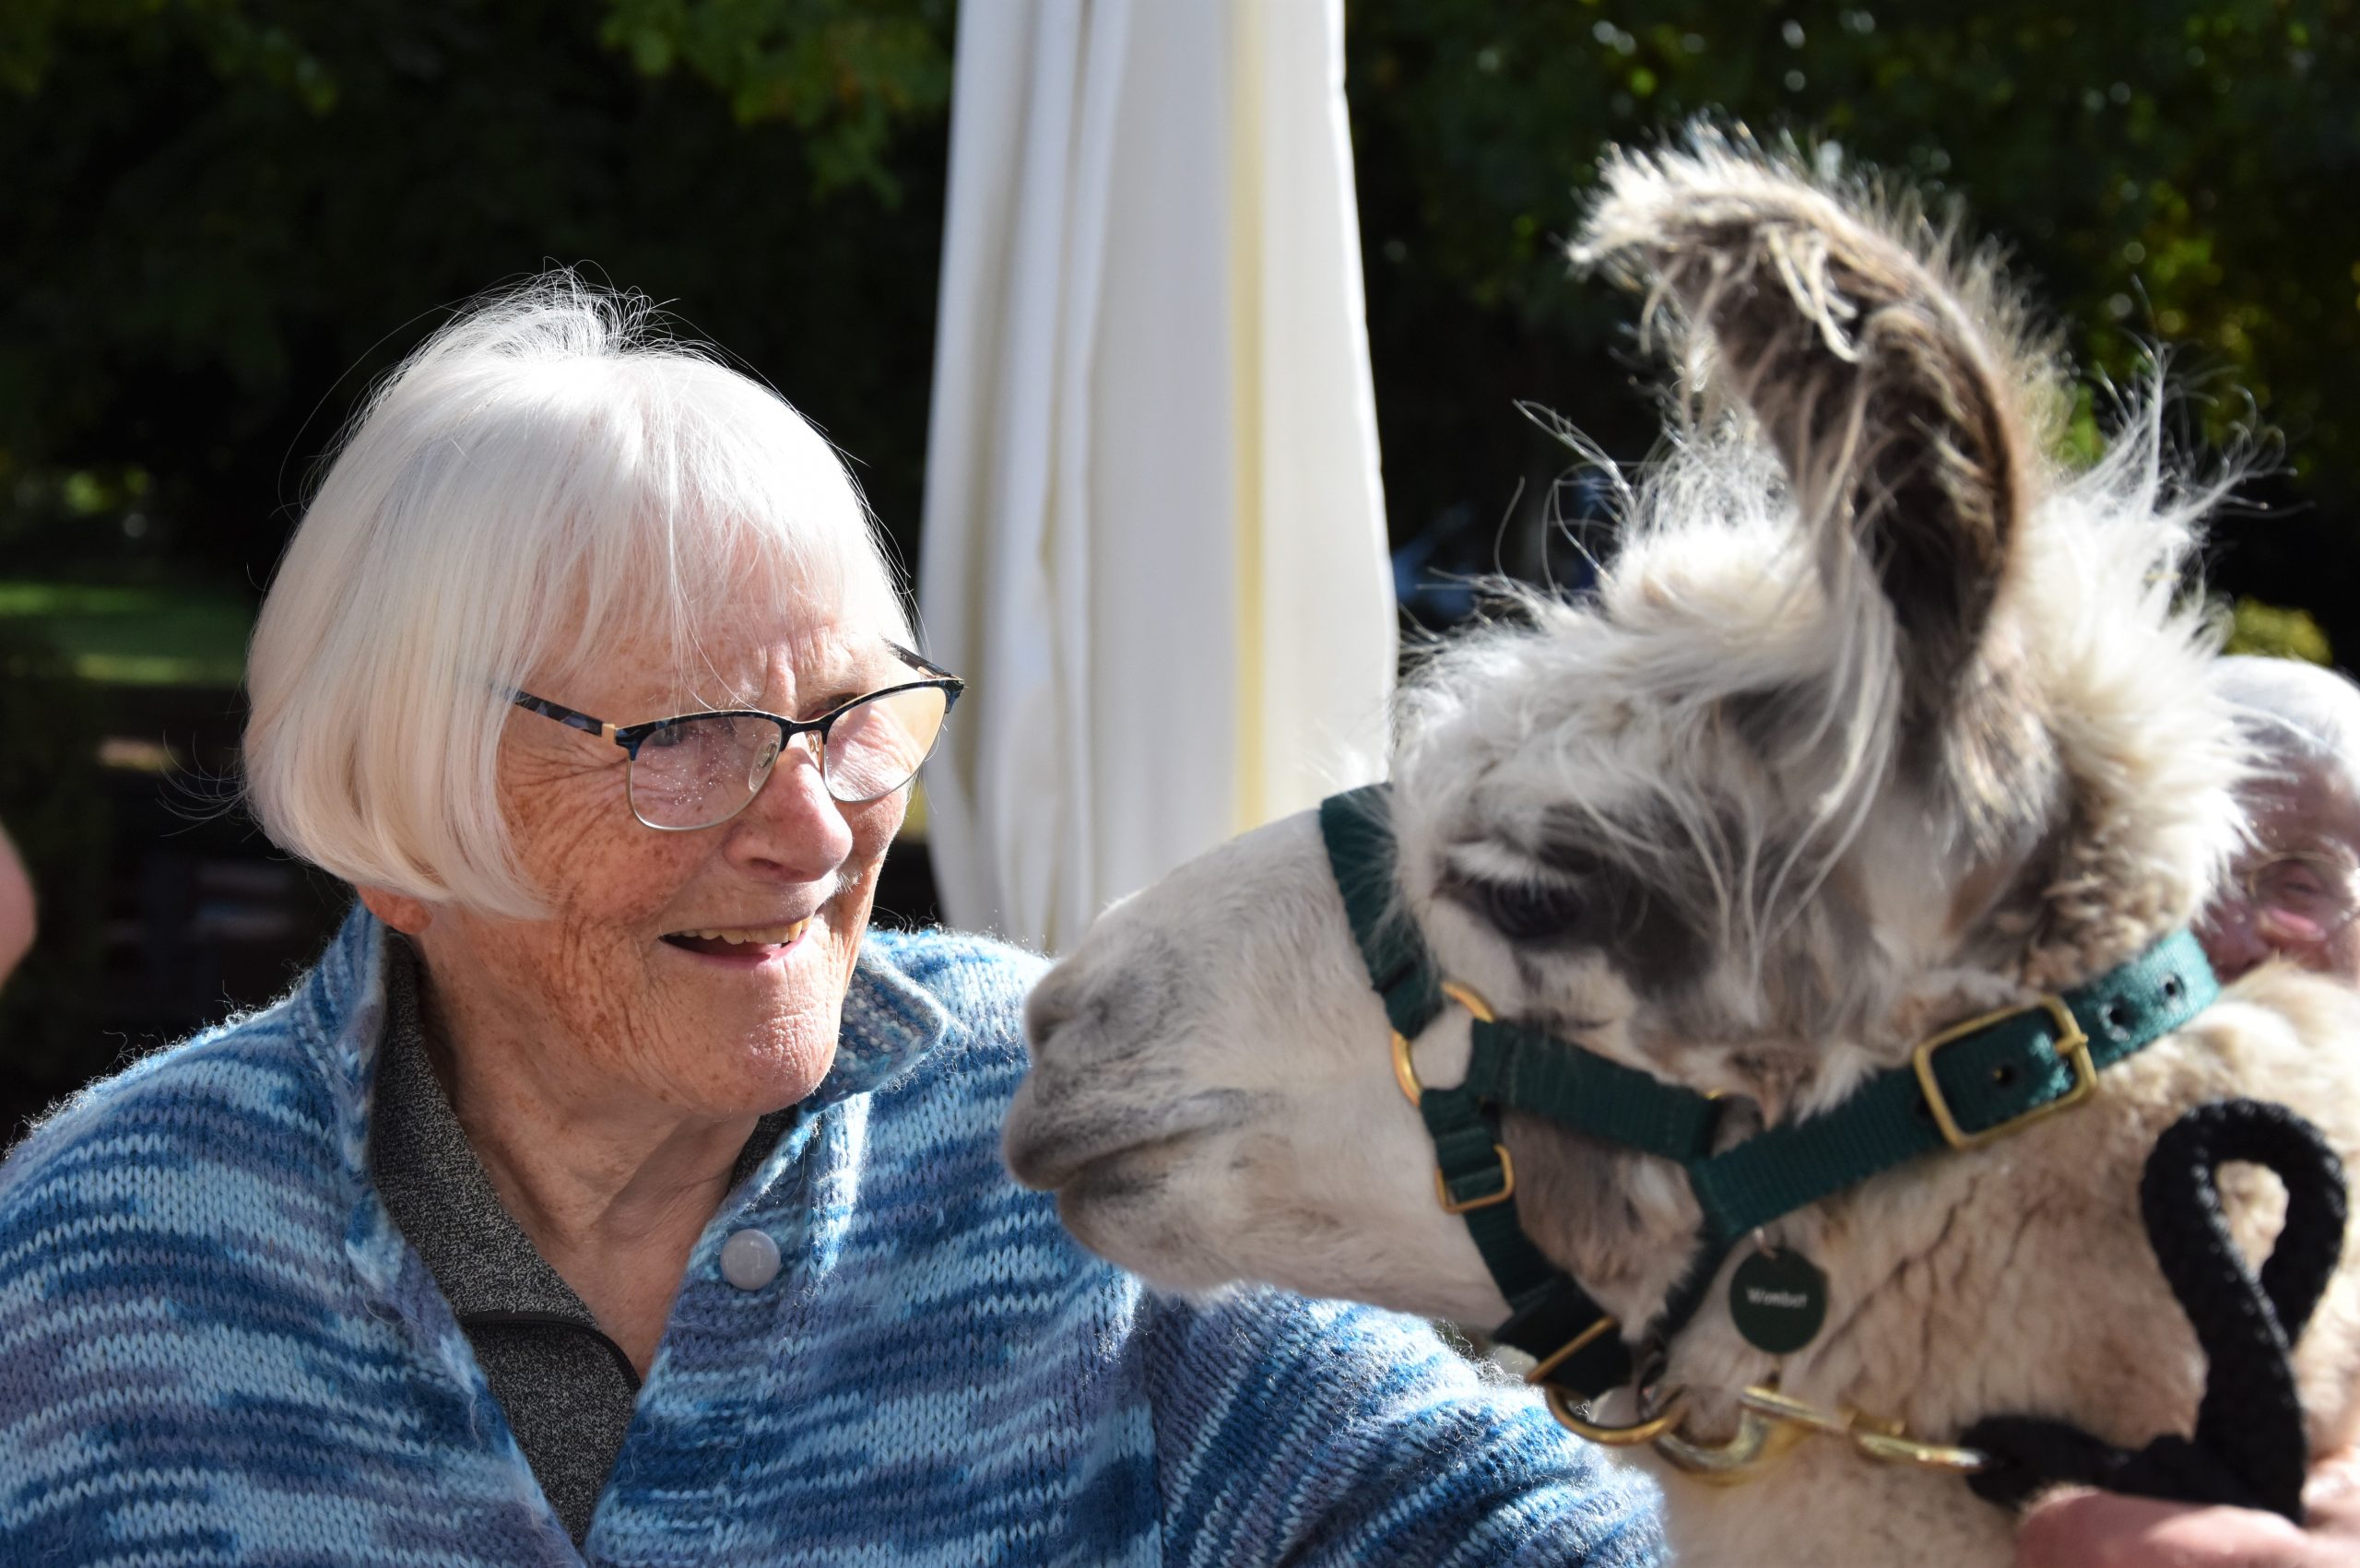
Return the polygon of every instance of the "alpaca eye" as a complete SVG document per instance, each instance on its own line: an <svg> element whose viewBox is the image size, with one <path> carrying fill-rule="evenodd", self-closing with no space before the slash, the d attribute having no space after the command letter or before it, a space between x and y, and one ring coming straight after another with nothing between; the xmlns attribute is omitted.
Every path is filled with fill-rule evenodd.
<svg viewBox="0 0 2360 1568"><path fill-rule="evenodd" d="M1579 924L1586 910L1586 902L1576 890L1565 886L1487 881L1481 886L1481 913L1504 936L1517 941L1565 934Z"/></svg>

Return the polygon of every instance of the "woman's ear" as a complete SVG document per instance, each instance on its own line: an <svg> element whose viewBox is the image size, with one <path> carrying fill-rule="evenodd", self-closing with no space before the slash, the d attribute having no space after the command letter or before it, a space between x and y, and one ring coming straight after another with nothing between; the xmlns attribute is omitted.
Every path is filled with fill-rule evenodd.
<svg viewBox="0 0 2360 1568"><path fill-rule="evenodd" d="M432 920L432 907L419 900L384 889L360 887L355 890L361 903L379 920L391 928L407 936L416 937L424 931Z"/></svg>

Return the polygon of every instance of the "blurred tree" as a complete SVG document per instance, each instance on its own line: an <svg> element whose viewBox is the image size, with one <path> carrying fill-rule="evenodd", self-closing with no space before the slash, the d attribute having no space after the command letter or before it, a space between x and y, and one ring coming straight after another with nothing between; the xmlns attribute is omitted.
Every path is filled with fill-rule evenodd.
<svg viewBox="0 0 2360 1568"><path fill-rule="evenodd" d="M0 1061L0 1149L15 1132L11 1079L65 1089L104 1062L94 1057L105 881L95 870L105 864L111 829L99 787L98 747L101 728L88 690L59 653L0 619L0 818L18 844L39 901L39 932L34 955L0 989L0 1039L8 1048Z"/></svg>
<svg viewBox="0 0 2360 1568"><path fill-rule="evenodd" d="M950 0L0 0L0 165L11 170L0 265L0 540L13 562L262 580L282 537L304 473L361 388L455 301L549 262L587 260L663 299L797 398L861 459L882 515L906 548L915 525L950 71ZM2327 563L2354 564L2348 516L2360 494L2360 419L2332 390L2360 345L2360 212L2335 197L2360 168L2360 0L2165 0L2076 11L2022 0L1930 0L1906 7L1646 0L1504 6L1489 0L1351 0L1350 68L1388 480L1403 541L1444 520L1478 551L1523 482L1528 517L1575 494L1549 484L1563 462L1510 407L1533 398L1627 458L1644 451L1655 426L1626 354L1627 302L1569 278L1554 255L1606 142L1649 137L1703 110L1823 139L1968 205L1972 228L2005 236L2085 366L2130 382L2149 340L2184 344L2176 371L2208 396L2188 421L2217 440L2257 422L2283 433L2287 473L2254 493L2287 517L2236 527L2231 585L2283 603L2314 598ZM2318 605L2321 625L2350 642L2350 610ZM1503 559L1530 570L1548 564L1526 537Z"/></svg>
<svg viewBox="0 0 2360 1568"><path fill-rule="evenodd" d="M2059 323L2081 365L2124 386L2138 382L2150 343L2175 344L2171 371L2197 395L2184 408L2189 440L2236 442L2258 426L2282 433L2283 470L2251 489L2276 516L2228 524L2221 578L2263 598L2310 607L2347 657L2360 646L2360 613L2341 585L2360 580L2360 407L2341 388L2360 357L2360 208L2346 198L2360 177L2360 5L2354 0L2168 0L2078 8L2036 0L1918 0L1906 6L1633 0L1509 6L1481 0L1352 0L1348 43L1383 448L1397 538L1457 517L1470 550L1488 551L1516 481L1547 478L1566 461L1512 413L1513 399L1536 399L1626 460L1646 452L1657 425L1651 406L1630 391L1629 301L1572 277L1555 257L1609 142L1647 143L1702 111L1884 168L1940 198L1964 197L1968 229L2012 243L2019 279Z"/></svg>
<svg viewBox="0 0 2360 1568"><path fill-rule="evenodd" d="M883 158L903 121L942 111L950 90L950 0L606 0L609 15L599 35L607 43L625 49L642 72L658 77L682 64L724 94L741 125L783 119L803 133L816 188L822 193L855 183L866 184L890 204L898 203L903 187Z"/></svg>
<svg viewBox="0 0 2360 1568"><path fill-rule="evenodd" d="M0 167L9 170L0 254L0 544L13 570L215 577L258 587L285 538L306 470L368 383L465 298L555 263L585 263L658 299L780 387L860 461L881 516L905 545L914 531L929 371L949 69L948 0L610 1L601 13L547 0L0 0Z"/></svg>

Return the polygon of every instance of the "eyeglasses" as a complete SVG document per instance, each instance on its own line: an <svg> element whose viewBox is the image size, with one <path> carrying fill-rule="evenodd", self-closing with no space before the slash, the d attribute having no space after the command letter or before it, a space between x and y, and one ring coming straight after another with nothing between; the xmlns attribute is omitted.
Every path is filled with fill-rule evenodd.
<svg viewBox="0 0 2360 1568"><path fill-rule="evenodd" d="M798 720L757 710L710 711L620 726L520 690L511 697L515 706L620 745L628 754L627 797L635 818L648 828L673 832L714 826L738 815L756 797L785 748L800 735L811 735L824 784L832 798L846 805L875 801L909 783L932 750L964 682L911 652L895 646L895 654L933 678L889 687L854 699L813 719Z"/></svg>
<svg viewBox="0 0 2360 1568"><path fill-rule="evenodd" d="M2278 855L2252 867L2240 878L2253 920L2266 932L2288 942L2304 945L2323 941L2350 923L2360 911L2360 898L2355 897L2355 871L2352 862L2322 853L2296 852Z"/></svg>

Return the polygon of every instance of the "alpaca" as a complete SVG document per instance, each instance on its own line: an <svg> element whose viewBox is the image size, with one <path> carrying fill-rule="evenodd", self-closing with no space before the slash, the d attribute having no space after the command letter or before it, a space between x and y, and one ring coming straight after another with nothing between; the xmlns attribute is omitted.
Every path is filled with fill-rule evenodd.
<svg viewBox="0 0 2360 1568"><path fill-rule="evenodd" d="M2101 977L2192 920L2242 830L2230 794L2245 765L2213 680L2211 623L2179 589L2200 518L2219 490L2174 479L2152 407L2093 469L2072 474L2050 459L2060 381L1985 256L1961 257L1911 206L1702 133L1672 151L1614 156L1575 256L1644 294L1646 329L1675 364L1674 432L1592 595L1574 603L1536 595L1434 655L1405 694L1384 822L1395 847L1388 908L1461 990L1398 1055L1312 813L1249 832L1110 911L1029 1000L1032 1067L1007 1123L1006 1156L1085 1245L1168 1288L1200 1291L1246 1279L1480 1325L1508 1311L1468 1225L1438 1204L1434 1144L1404 1092L1461 1081L1480 1006L1641 1076L1717 1097L1714 1148L1830 1114L1947 1027ZM1629 1449L1660 1474L1678 1561L1956 1565L2009 1562L2014 1521L1941 1468L1876 1462L1860 1444L1789 1423L1738 1486L1682 1462L1748 1432L1748 1387L1945 1445L1986 1415L2051 1415L2128 1448L2191 1426L2204 1363L2144 1239L2136 1188L2155 1138L2189 1107L2239 1094L2290 1102L2349 1163L2360 1149L2360 999L2283 966L2265 966L2146 1048L2101 1072L2088 1097L1965 1151L1928 1153L1779 1217L1721 1258L1697 1309L1663 1343L1646 1344L1696 1258L1705 1217L1681 1164L1510 1109L1497 1126L1524 1233L1613 1318L1656 1393L1613 1397L1592 1413L1628 1423L1682 1390L1663 1443ZM2349 1248L2295 1357L2314 1453L2360 1434L2360 1262ZM1824 1277L1824 1326L1776 1354L1741 1333L1725 1302L1729 1273L1760 1253L1802 1256ZM2222 1182L2238 1245L2266 1253L2284 1207L2273 1177L2232 1166Z"/></svg>

